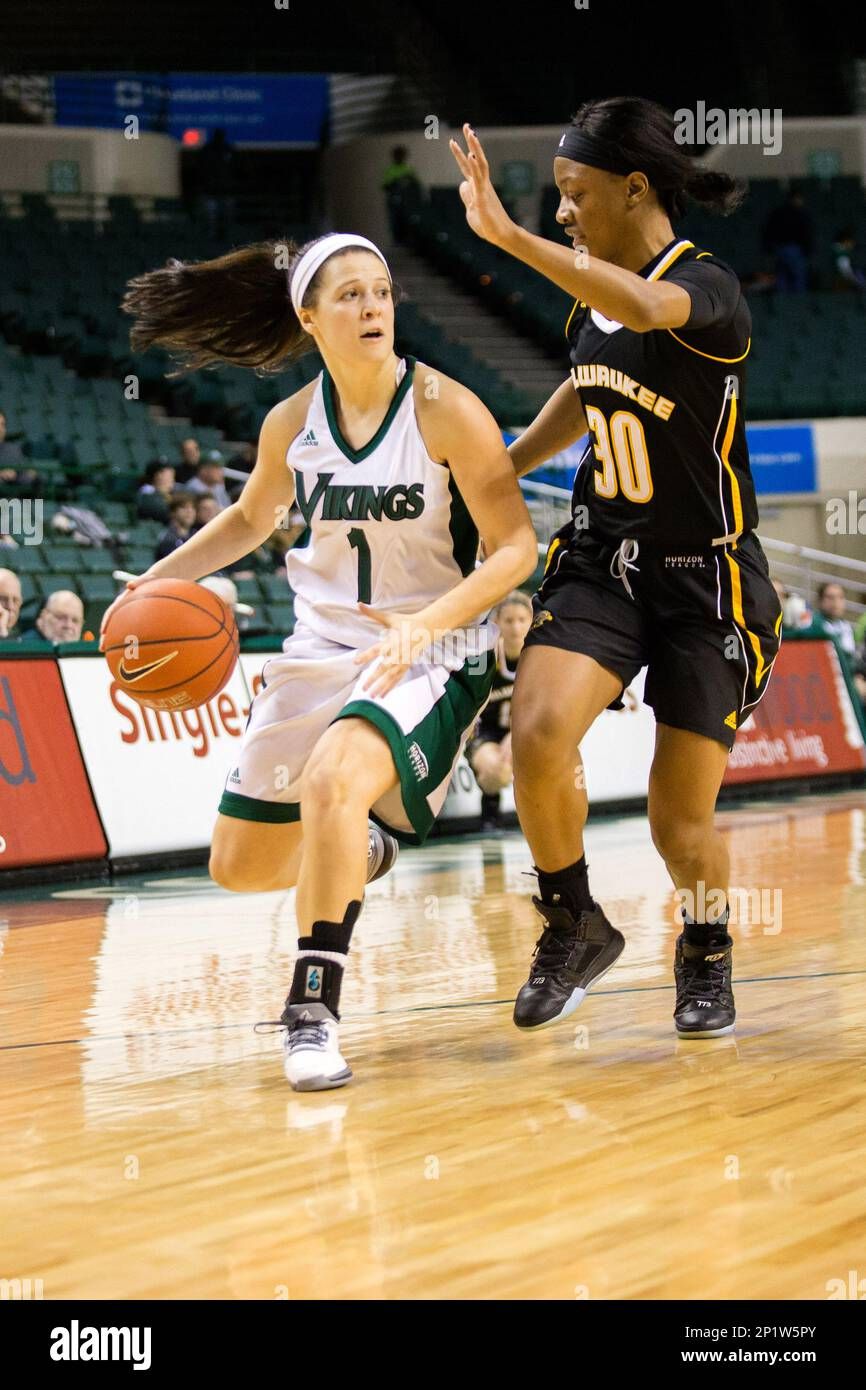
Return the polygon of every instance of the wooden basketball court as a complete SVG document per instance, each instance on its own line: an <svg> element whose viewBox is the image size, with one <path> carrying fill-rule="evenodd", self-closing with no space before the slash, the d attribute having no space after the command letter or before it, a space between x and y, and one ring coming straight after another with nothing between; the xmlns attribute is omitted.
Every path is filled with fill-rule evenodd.
<svg viewBox="0 0 866 1390"><path fill-rule="evenodd" d="M678 1042L672 1028L674 898L642 817L595 822L586 841L593 890L628 941L622 959L570 1021L534 1036L517 1033L510 1014L537 932L529 851L518 833L433 843L402 855L394 872L369 889L343 996L343 1050L356 1074L351 1087L326 1093L295 1095L282 1076L279 1034L254 1033L255 1021L278 1017L291 974L295 938L293 893L235 897L216 889L201 872L7 894L0 909L0 1086L4 1179L0 1187L0 1278L41 1280L44 1298L285 1298L826 1299L829 1283L863 1267L866 1232L866 939L866 812L859 792L725 810L734 885L781 891L781 914L734 928L738 1032L717 1042Z"/></svg>

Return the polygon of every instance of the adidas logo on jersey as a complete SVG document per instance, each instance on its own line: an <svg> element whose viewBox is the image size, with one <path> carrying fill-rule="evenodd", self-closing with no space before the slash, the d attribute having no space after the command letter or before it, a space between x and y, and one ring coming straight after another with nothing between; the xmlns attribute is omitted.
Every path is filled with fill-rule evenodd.
<svg viewBox="0 0 866 1390"><path fill-rule="evenodd" d="M728 716L724 720L724 724L732 729L736 729L737 725L736 720L736 710L732 710Z"/></svg>
<svg viewBox="0 0 866 1390"><path fill-rule="evenodd" d="M408 749L408 756L417 780L422 781L428 776L429 766L426 757L417 742L413 742Z"/></svg>
<svg viewBox="0 0 866 1390"><path fill-rule="evenodd" d="M302 446L318 446L319 442L315 435L313 428L309 429L300 442Z"/></svg>
<svg viewBox="0 0 866 1390"><path fill-rule="evenodd" d="M233 784L240 784L241 780L239 769L236 767L229 776L228 781Z"/></svg>

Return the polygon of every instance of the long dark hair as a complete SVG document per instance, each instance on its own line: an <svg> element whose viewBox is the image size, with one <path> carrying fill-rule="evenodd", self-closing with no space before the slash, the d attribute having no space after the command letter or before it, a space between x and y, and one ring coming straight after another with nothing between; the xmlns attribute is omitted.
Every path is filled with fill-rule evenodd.
<svg viewBox="0 0 866 1390"><path fill-rule="evenodd" d="M141 351L156 343L168 350L179 364L174 374L225 363L255 369L260 373L276 373L317 345L301 326L291 301L289 287L293 270L301 256L321 237L300 246L288 239L252 243L205 262L183 262L172 258L165 266L130 279L120 308L136 319L129 333L132 350ZM327 258L311 281L301 302L304 309L314 307ZM338 256L356 247L333 253Z"/></svg>
<svg viewBox="0 0 866 1390"><path fill-rule="evenodd" d="M662 206L671 219L683 216L689 199L713 211L728 215L739 206L745 195L745 185L724 172L700 169L674 135L674 117L666 108L645 98L617 97L585 102L574 115L571 124L588 135L596 136L617 147L633 169L645 173Z"/></svg>

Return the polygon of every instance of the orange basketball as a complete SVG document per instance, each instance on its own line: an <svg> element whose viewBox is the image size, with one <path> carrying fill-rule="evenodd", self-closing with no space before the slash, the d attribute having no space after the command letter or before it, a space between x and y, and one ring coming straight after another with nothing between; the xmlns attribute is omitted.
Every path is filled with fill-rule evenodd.
<svg viewBox="0 0 866 1390"><path fill-rule="evenodd" d="M192 709L205 704L222 690L233 672L240 644L233 613L217 595L193 582L170 579L152 579L121 595L105 629L102 647L115 681L139 704L165 711Z"/></svg>

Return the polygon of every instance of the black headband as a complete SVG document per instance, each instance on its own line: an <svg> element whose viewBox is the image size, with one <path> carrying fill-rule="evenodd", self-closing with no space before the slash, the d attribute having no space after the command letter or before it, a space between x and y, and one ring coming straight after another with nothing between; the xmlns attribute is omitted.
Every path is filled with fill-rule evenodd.
<svg viewBox="0 0 866 1390"><path fill-rule="evenodd" d="M612 144L600 137L589 134L570 125L561 137L554 156L561 157L614 173L624 175L632 172L634 167Z"/></svg>

